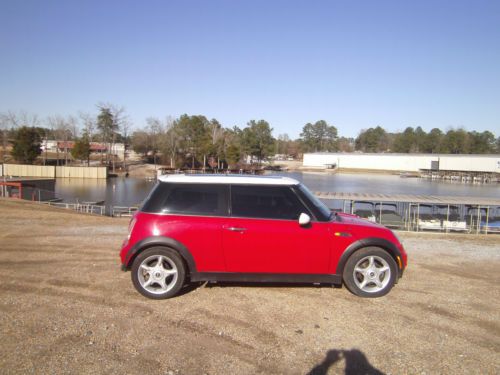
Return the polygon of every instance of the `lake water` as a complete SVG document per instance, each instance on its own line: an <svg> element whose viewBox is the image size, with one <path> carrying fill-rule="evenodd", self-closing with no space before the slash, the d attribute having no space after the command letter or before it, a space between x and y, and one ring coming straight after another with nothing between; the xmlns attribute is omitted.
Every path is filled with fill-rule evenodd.
<svg viewBox="0 0 500 375"><path fill-rule="evenodd" d="M500 184L490 184L480 185L433 181L425 179L413 178L402 178L396 175L360 174L332 174L295 172L273 173L273 174L291 177L303 182L312 190L319 191L369 193L402 194L437 195L460 196L470 196L500 198ZM77 199L81 201L105 201L106 205L125 206L131 206L138 205L146 196L155 182L137 178L111 178L107 180L89 179L57 179L55 188L57 196L69 201Z"/></svg>

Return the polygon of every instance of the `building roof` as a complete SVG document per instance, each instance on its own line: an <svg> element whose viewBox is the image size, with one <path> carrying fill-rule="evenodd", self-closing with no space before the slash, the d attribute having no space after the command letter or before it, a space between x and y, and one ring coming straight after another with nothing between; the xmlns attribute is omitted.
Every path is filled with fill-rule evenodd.
<svg viewBox="0 0 500 375"><path fill-rule="evenodd" d="M288 177L274 176L259 176L237 175L225 175L203 174L175 174L171 175L164 175L159 177L159 180L163 182L188 183L233 184L244 184L267 185L295 185L299 184L299 181Z"/></svg>
<svg viewBox="0 0 500 375"><path fill-rule="evenodd" d="M106 144L101 143L97 142L90 142L90 150L93 151L103 151L107 150L107 148ZM57 146L60 150L65 148L69 149L73 149L75 144L75 142L71 141L57 141Z"/></svg>
<svg viewBox="0 0 500 375"><path fill-rule="evenodd" d="M322 155L351 156L372 156L387 157L404 156L413 158L414 157L435 157L439 158L442 157L465 158L491 158L500 159L500 154L446 154L434 153L436 154L428 153L396 153L386 152L374 153L352 152L312 152L310 153L304 153L304 155Z"/></svg>

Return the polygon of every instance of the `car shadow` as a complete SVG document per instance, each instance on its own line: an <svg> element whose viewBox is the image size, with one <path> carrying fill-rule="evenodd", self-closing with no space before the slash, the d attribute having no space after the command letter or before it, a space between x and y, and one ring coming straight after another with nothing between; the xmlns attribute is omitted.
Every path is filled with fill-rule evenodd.
<svg viewBox="0 0 500 375"><path fill-rule="evenodd" d="M187 294L203 286L204 283L202 282L189 282L185 284L181 289L175 296L175 297L179 297L183 295Z"/></svg>
<svg viewBox="0 0 500 375"><path fill-rule="evenodd" d="M299 283L259 282L208 282L205 281L201 282L187 282L182 288L174 297L179 297L194 291L202 287L207 288L241 287L244 288L333 288L338 289L342 288L342 285L332 284L324 283L326 284Z"/></svg>
<svg viewBox="0 0 500 375"><path fill-rule="evenodd" d="M278 288L340 288L343 286L334 284L326 283L315 284L311 283L294 283L272 282L207 282L206 287L210 288L219 287L232 287L255 288L273 288L271 287Z"/></svg>
<svg viewBox="0 0 500 375"><path fill-rule="evenodd" d="M311 369L306 375L326 375L331 367L340 360L345 359L345 369L344 371L345 375L355 375L359 374L368 375L384 375L384 373L371 365L364 353L357 349L345 350L338 350L334 349L328 351L323 361Z"/></svg>

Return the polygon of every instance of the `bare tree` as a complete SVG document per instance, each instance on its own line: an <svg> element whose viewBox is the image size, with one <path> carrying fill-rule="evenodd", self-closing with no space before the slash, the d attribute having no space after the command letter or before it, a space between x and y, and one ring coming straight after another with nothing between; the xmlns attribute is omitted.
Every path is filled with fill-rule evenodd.
<svg viewBox="0 0 500 375"><path fill-rule="evenodd" d="M164 139L164 150L169 154L170 158L170 164L171 168L175 168L175 162L181 139L177 129L175 120L171 116L167 116L165 120L165 125L164 129L165 131L163 139Z"/></svg>
<svg viewBox="0 0 500 375"><path fill-rule="evenodd" d="M96 120L95 116L85 112L79 112L79 117L82 123L82 128L83 132L87 134L89 141L92 141L97 126L96 125Z"/></svg>
<svg viewBox="0 0 500 375"><path fill-rule="evenodd" d="M153 155L153 160L156 171L156 162L157 154L159 150L159 144L160 146L159 138L163 131L163 125L161 121L157 118L153 117L146 118L147 126L147 131L150 137Z"/></svg>
<svg viewBox="0 0 500 375"><path fill-rule="evenodd" d="M127 171L127 163L126 165L127 149L128 145L127 145L129 133L129 131L131 124L128 118L129 117L124 117L124 119L122 119L121 128L121 129L123 140L124 149L123 154L123 169L126 173Z"/></svg>
<svg viewBox="0 0 500 375"><path fill-rule="evenodd" d="M79 133L79 122L77 117L69 115L66 119L68 126L68 128L71 134L70 135L73 140L78 137Z"/></svg>
<svg viewBox="0 0 500 375"><path fill-rule="evenodd" d="M163 121L156 117L150 117L146 119L147 125L143 131L138 131L134 133L134 149L146 153L151 152L153 157L153 161L155 165L155 170L158 160L158 153L162 154L170 159L170 166L174 169L176 162L176 158L181 140L181 137L178 131L177 123L171 116L167 116Z"/></svg>
<svg viewBox="0 0 500 375"><path fill-rule="evenodd" d="M212 144L210 152L212 156L217 155L217 169L219 169L220 163L219 156L224 153L225 146L225 131L221 124L215 119L212 119L208 125L210 129L212 141L211 139ZM205 161L204 166L205 168Z"/></svg>
<svg viewBox="0 0 500 375"><path fill-rule="evenodd" d="M8 121L10 122L11 126L16 128L21 126L32 127L36 127L40 125L40 120L36 114L31 114L25 111L16 112L12 111L8 111L6 115L7 115Z"/></svg>
<svg viewBox="0 0 500 375"><path fill-rule="evenodd" d="M56 116L51 116L47 119L47 123L53 131L56 138L57 166L59 163L59 144L58 140L62 140L64 149L65 165L69 164L68 163L68 144L69 140L74 138L75 134L73 133L77 131L77 123L76 118L70 116L66 118L60 115L54 115Z"/></svg>
<svg viewBox="0 0 500 375"><path fill-rule="evenodd" d="M0 129L2 132L2 159L4 163L6 162L7 150L7 134L9 123L9 119L7 114L5 113L0 113Z"/></svg>
<svg viewBox="0 0 500 375"><path fill-rule="evenodd" d="M283 155L283 154L287 154L288 146L290 142L290 139L287 133L284 134L280 134L277 138L275 144L275 153Z"/></svg>
<svg viewBox="0 0 500 375"><path fill-rule="evenodd" d="M216 120L212 119L209 124L210 129L211 131L212 141L212 145L216 145L224 136L224 130L220 123Z"/></svg>
<svg viewBox="0 0 500 375"><path fill-rule="evenodd" d="M109 145L107 156L107 160L109 164L109 159L110 151L112 154L112 162L113 174L115 171L115 148L116 136L118 132L128 120L125 112L125 108L108 103L100 103L96 106L100 109L100 113L97 119L97 126L100 130L104 141Z"/></svg>

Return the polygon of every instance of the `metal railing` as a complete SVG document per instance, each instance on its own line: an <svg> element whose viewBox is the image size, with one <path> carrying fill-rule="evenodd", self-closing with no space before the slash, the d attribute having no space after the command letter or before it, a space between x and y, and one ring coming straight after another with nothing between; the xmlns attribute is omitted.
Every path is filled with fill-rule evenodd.
<svg viewBox="0 0 500 375"><path fill-rule="evenodd" d="M93 214L102 216L106 215L106 207L101 205L96 205L84 203L76 203L54 202L48 201L46 202L39 202L39 203L59 208L67 209L82 213Z"/></svg>
<svg viewBox="0 0 500 375"><path fill-rule="evenodd" d="M0 182L0 197L27 200L37 202L47 202L62 201L62 198L56 196L55 191L46 190L38 188L22 185L22 182Z"/></svg>
<svg viewBox="0 0 500 375"><path fill-rule="evenodd" d="M111 216L116 217L130 217L138 210L138 206L125 207L127 206L111 206Z"/></svg>

